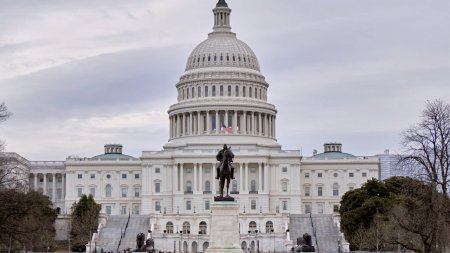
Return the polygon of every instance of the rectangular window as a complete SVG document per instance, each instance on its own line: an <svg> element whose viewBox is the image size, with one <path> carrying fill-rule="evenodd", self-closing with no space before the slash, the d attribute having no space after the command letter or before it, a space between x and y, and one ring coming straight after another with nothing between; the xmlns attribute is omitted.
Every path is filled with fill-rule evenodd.
<svg viewBox="0 0 450 253"><path fill-rule="evenodd" d="M282 167L282 171L283 173L287 173L287 167Z"/></svg>
<svg viewBox="0 0 450 253"><path fill-rule="evenodd" d="M122 207L121 205L121 215L126 215L127 213L127 206L123 205Z"/></svg>
<svg viewBox="0 0 450 253"><path fill-rule="evenodd" d="M122 179L126 179L127 178L127 174L122 173L124 174L122 174Z"/></svg>
<svg viewBox="0 0 450 253"><path fill-rule="evenodd" d="M322 173L318 173L317 176L320 178L322 178L323 174L322 176Z"/></svg>
<svg viewBox="0 0 450 253"><path fill-rule="evenodd" d="M156 193L160 193L160 192L161 188L160 190L161 187L159 182L156 182L155 185L155 191Z"/></svg>
<svg viewBox="0 0 450 253"><path fill-rule="evenodd" d="M160 168L155 168L155 173L160 173Z"/></svg>
<svg viewBox="0 0 450 253"><path fill-rule="evenodd" d="M91 194L94 198L95 196L95 188L90 188L90 196Z"/></svg>
<svg viewBox="0 0 450 253"><path fill-rule="evenodd" d="M77 187L77 196L80 197L83 195L83 188L79 187L78 189Z"/></svg>
<svg viewBox="0 0 450 253"><path fill-rule="evenodd" d="M111 215L111 210L112 210L111 206L106 206L105 209L106 214Z"/></svg>
<svg viewBox="0 0 450 253"><path fill-rule="evenodd" d="M160 201L156 201L155 204L155 211L161 211L161 206Z"/></svg>
<svg viewBox="0 0 450 253"><path fill-rule="evenodd" d="M186 210L191 210L191 200L187 200L186 203Z"/></svg>
<svg viewBox="0 0 450 253"><path fill-rule="evenodd" d="M256 210L256 200L251 200L251 210Z"/></svg>
<svg viewBox="0 0 450 253"><path fill-rule="evenodd" d="M304 207L305 214L307 214L311 213L311 203L306 203L305 202Z"/></svg>
<svg viewBox="0 0 450 253"><path fill-rule="evenodd" d="M335 204L334 206L333 204L333 212L339 212L339 205Z"/></svg>
<svg viewBox="0 0 450 253"><path fill-rule="evenodd" d="M305 187L305 196L309 197L310 195L310 187Z"/></svg>
<svg viewBox="0 0 450 253"><path fill-rule="evenodd" d="M320 214L323 214L324 212L324 204L322 203L318 203L317 206L318 210L317 208L317 212Z"/></svg>
<svg viewBox="0 0 450 253"><path fill-rule="evenodd" d="M354 173L352 172L350 172L349 175L349 177L354 177Z"/></svg>
<svg viewBox="0 0 450 253"><path fill-rule="evenodd" d="M365 172L363 172L362 175L362 177L367 177L367 173Z"/></svg>
<svg viewBox="0 0 450 253"><path fill-rule="evenodd" d="M82 179L82 174L78 174L78 179Z"/></svg>
<svg viewBox="0 0 450 253"><path fill-rule="evenodd" d="M305 174L305 178L309 178L310 176L309 172L306 172Z"/></svg>
<svg viewBox="0 0 450 253"><path fill-rule="evenodd" d="M135 174L135 179L139 179L140 178L140 174Z"/></svg>
<svg viewBox="0 0 450 253"><path fill-rule="evenodd" d="M140 205L137 205L137 204L133 206L133 214L138 215L140 214Z"/></svg>
<svg viewBox="0 0 450 253"><path fill-rule="evenodd" d="M140 188L138 187L135 188L135 192L134 196L137 198L141 197L140 196Z"/></svg>
<svg viewBox="0 0 450 253"><path fill-rule="evenodd" d="M288 201L282 201L282 209L283 211L287 211L288 209Z"/></svg>
<svg viewBox="0 0 450 253"><path fill-rule="evenodd" d="M61 183L62 181L62 177L58 177L57 180L58 183Z"/></svg>
<svg viewBox="0 0 450 253"><path fill-rule="evenodd" d="M319 186L321 187L318 187L318 196L323 196L323 187Z"/></svg>
<svg viewBox="0 0 450 253"><path fill-rule="evenodd" d="M287 182L282 182L282 192L287 192L288 184Z"/></svg>
<svg viewBox="0 0 450 253"><path fill-rule="evenodd" d="M90 178L93 179L95 179L95 174L90 174Z"/></svg>
<svg viewBox="0 0 450 253"><path fill-rule="evenodd" d="M205 200L205 210L210 210L210 200Z"/></svg>
<svg viewBox="0 0 450 253"><path fill-rule="evenodd" d="M124 198L128 197L127 196L127 188L121 188L121 196Z"/></svg>

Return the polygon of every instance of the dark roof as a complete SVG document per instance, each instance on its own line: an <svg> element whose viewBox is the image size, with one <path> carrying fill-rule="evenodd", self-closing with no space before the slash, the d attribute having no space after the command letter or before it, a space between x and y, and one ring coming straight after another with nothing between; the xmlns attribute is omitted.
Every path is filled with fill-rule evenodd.
<svg viewBox="0 0 450 253"><path fill-rule="evenodd" d="M217 7L228 7L228 6L225 0L219 0L219 1L216 6Z"/></svg>
<svg viewBox="0 0 450 253"><path fill-rule="evenodd" d="M91 159L103 159L107 160L116 159L134 159L134 157L128 155L120 154L103 154L95 156Z"/></svg>
<svg viewBox="0 0 450 253"><path fill-rule="evenodd" d="M321 153L313 156L313 158L320 160L324 160L341 159L352 159L357 158L357 157L351 154L340 152L324 152L326 153Z"/></svg>

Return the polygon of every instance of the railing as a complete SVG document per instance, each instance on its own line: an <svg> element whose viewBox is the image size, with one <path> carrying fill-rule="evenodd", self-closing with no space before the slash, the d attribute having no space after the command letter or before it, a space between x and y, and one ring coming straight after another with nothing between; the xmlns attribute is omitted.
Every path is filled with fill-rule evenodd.
<svg viewBox="0 0 450 253"><path fill-rule="evenodd" d="M122 242L122 239L125 237L126 231L128 227L131 215L131 213L129 213L126 225L124 231L121 232L121 234L120 238L116 252L119 253L120 246Z"/></svg>
<svg viewBox="0 0 450 253"><path fill-rule="evenodd" d="M212 191L203 191L203 194L212 194Z"/></svg>
<svg viewBox="0 0 450 253"><path fill-rule="evenodd" d="M249 194L258 194L258 191L249 191Z"/></svg>
<svg viewBox="0 0 450 253"><path fill-rule="evenodd" d="M308 214L310 215L310 219L311 225L313 229L313 233L316 243L316 252L320 252L319 245L318 247L317 232L315 225L314 227L314 223L313 221L311 212Z"/></svg>

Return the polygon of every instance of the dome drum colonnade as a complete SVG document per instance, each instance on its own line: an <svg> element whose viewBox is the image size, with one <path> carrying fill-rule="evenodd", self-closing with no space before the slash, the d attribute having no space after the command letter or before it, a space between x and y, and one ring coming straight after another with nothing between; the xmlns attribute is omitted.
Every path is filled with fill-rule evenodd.
<svg viewBox="0 0 450 253"><path fill-rule="evenodd" d="M214 11L214 23L213 32L208 35L208 39L198 45L193 51L188 59L185 72L181 77L177 85L178 93L178 103L170 107L169 111L170 127L170 140L191 136L214 135L242 135L264 137L276 140L276 110L274 105L267 103L267 90L269 86L261 72L256 56L249 46L236 38L236 34L231 32L230 19L231 10L224 1L218 3Z"/></svg>

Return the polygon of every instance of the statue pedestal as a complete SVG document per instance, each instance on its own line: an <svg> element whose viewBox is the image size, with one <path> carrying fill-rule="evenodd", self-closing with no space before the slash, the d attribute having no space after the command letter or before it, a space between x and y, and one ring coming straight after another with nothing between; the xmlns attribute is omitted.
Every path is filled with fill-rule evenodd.
<svg viewBox="0 0 450 253"><path fill-rule="evenodd" d="M208 253L242 253L244 252L240 247L239 219L238 218L239 210L239 206L236 202L226 201L221 202L215 202L211 204L212 217L211 218L211 225L210 244L208 248L205 252Z"/></svg>

